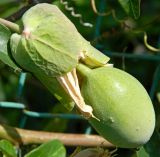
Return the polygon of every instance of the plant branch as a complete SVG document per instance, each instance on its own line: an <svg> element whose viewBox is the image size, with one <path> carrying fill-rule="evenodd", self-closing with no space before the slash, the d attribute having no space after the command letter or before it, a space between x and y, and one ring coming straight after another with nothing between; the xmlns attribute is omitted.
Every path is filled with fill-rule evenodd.
<svg viewBox="0 0 160 157"><path fill-rule="evenodd" d="M21 8L17 11L11 15L5 18L5 19L10 21L15 22L20 19L25 12L32 6L30 5L26 5L28 6L25 6Z"/></svg>
<svg viewBox="0 0 160 157"><path fill-rule="evenodd" d="M17 24L4 19L0 18L0 24L2 24L9 28L10 30L17 33L21 33L21 29L20 28L18 24L17 26Z"/></svg>
<svg viewBox="0 0 160 157"><path fill-rule="evenodd" d="M28 0L27 4L11 15L5 18L7 20L14 22L20 19L25 12L31 7L39 3L51 3L54 1L52 0Z"/></svg>
<svg viewBox="0 0 160 157"><path fill-rule="evenodd" d="M16 145L20 145L35 144L39 144L44 143L48 141L53 139L57 139L61 141L64 145L69 146L95 146L110 147L114 147L114 146L103 138L97 135L93 135L77 134L56 133L55 133L40 131L34 131L16 128L1 124L0 127L0 138L9 140L10 141Z"/></svg>

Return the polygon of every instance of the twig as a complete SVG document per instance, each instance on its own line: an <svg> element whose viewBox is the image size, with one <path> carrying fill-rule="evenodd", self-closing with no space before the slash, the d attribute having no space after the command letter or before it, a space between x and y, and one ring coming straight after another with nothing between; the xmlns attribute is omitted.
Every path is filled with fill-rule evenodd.
<svg viewBox="0 0 160 157"><path fill-rule="evenodd" d="M32 6L30 5L26 5L28 6L25 6L19 9L18 11L7 17L5 19L10 21L15 22L20 19L25 12Z"/></svg>
<svg viewBox="0 0 160 157"><path fill-rule="evenodd" d="M6 19L10 21L14 22L20 19L25 12L31 7L39 3L51 3L54 1L52 0L28 0L28 4L27 4L11 15L5 18Z"/></svg>
<svg viewBox="0 0 160 157"><path fill-rule="evenodd" d="M64 145L69 146L99 146L99 145L103 147L114 147L114 145L110 143L103 138L97 135L93 135L77 134L56 133L53 133L41 131L34 131L16 128L5 125L0 125L0 138L9 140L10 141L16 145L20 145L35 144L39 144L44 143L48 141L53 139L57 139L61 141Z"/></svg>
<svg viewBox="0 0 160 157"><path fill-rule="evenodd" d="M7 20L0 18L0 24L2 24L9 28L11 30L15 32L20 33L21 31L20 27L18 27L20 26L16 24Z"/></svg>

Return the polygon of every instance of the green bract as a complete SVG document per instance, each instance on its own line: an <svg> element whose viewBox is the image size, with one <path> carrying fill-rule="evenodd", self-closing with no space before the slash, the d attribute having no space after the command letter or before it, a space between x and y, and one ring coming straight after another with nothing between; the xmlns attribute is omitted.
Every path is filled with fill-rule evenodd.
<svg viewBox="0 0 160 157"><path fill-rule="evenodd" d="M75 104L68 94L65 91L56 78L51 77L41 74L35 74L35 75L41 82L57 100L64 106L69 110L72 110Z"/></svg>
<svg viewBox="0 0 160 157"><path fill-rule="evenodd" d="M73 108L74 104L70 97L62 87L56 78L65 74L71 71L78 65L79 61L83 62L89 66L94 67L104 65L110 59L101 53L93 47L80 35L75 27L71 22L56 6L49 4L42 3L35 6L30 9L24 14L22 18L23 30L21 34L14 33L11 37L10 41L11 53L16 63L23 69L34 74L48 89L57 99L69 109Z"/></svg>
<svg viewBox="0 0 160 157"><path fill-rule="evenodd" d="M153 132L155 125L155 115L152 103L146 91L142 85L135 78L123 71L119 70L115 68L107 67L103 67L97 68L92 70L83 65L79 65L77 68L80 73L83 77L83 80L81 86L81 91L84 98L85 102L93 107L93 113L100 121L93 118L89 119L89 121L97 131L101 135L112 143L119 147L129 148L133 148L141 146L149 140Z"/></svg>
<svg viewBox="0 0 160 157"><path fill-rule="evenodd" d="M70 71L77 66L80 59L88 65L93 67L105 64L109 59L109 58L101 53L93 47L80 35L75 27L71 22L56 6L49 4L42 3L35 6L30 9L23 15L22 20L23 25L24 29L21 35L17 34L13 34L11 37L10 43L12 54L16 62L24 69L30 72L35 73L44 73L45 75L55 77L63 75Z"/></svg>

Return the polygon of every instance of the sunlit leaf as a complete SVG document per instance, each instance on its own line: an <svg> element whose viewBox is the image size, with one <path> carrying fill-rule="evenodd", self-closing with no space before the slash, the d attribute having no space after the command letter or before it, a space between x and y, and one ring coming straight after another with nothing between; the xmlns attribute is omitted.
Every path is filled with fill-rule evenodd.
<svg viewBox="0 0 160 157"><path fill-rule="evenodd" d="M17 157L16 152L13 146L9 141L5 140L1 140L0 143L0 151L7 157Z"/></svg>
<svg viewBox="0 0 160 157"><path fill-rule="evenodd" d="M57 140L53 140L49 142L48 142L44 144L43 144L37 148L33 150L29 153L24 156L27 157L66 157L66 152L65 148L61 142Z"/></svg>

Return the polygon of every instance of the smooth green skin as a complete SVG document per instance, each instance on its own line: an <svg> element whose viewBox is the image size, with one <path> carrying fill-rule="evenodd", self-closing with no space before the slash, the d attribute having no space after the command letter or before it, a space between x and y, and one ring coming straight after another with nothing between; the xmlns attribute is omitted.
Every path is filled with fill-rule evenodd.
<svg viewBox="0 0 160 157"><path fill-rule="evenodd" d="M16 62L23 68L33 73L43 73L47 75L47 76L51 76L55 77L63 75L70 71L77 66L81 53L85 54L88 57L82 61L93 67L102 65L108 62L109 58L91 46L89 42L84 39L78 32L74 25L71 22L56 6L49 4L41 3L43 4L38 4L30 9L23 15L22 20L23 25L25 30L29 30L30 34L28 36L24 35L24 31L21 36L16 33L11 36L10 44L11 46L12 54Z"/></svg>
<svg viewBox="0 0 160 157"><path fill-rule="evenodd" d="M89 121L93 127L97 130L97 132L109 141L115 145L119 147L128 148L135 148L140 146L146 143L150 138L153 132L155 125L155 115L152 103L146 91L142 85L138 82L139 81L127 73L118 69L109 67L102 67L92 70L83 65L80 65L76 68L83 77L81 88L81 92L84 98L85 102L93 107L93 113L100 121L93 118L89 119Z"/></svg>

